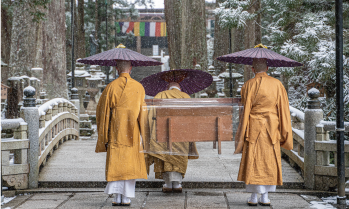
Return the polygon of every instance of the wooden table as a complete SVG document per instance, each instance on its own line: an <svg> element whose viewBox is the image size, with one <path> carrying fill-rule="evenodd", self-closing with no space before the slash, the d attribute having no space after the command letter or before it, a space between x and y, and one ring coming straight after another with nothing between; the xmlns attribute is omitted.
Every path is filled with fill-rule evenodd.
<svg viewBox="0 0 349 209"><path fill-rule="evenodd" d="M156 99L146 100L147 105L152 106L156 108L156 117L152 119L156 121L156 135L158 143L163 143L167 142L169 151L172 152L172 142L198 142L213 141L213 148L216 149L216 144L218 141L218 154L221 154L221 141L233 141L233 127L232 123L233 113L233 105L240 105L240 98L201 98L199 99Z"/></svg>

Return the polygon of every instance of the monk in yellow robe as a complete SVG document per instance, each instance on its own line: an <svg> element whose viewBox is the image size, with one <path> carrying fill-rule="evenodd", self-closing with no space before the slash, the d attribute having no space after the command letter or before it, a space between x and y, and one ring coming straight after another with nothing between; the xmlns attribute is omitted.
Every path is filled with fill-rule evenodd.
<svg viewBox="0 0 349 209"><path fill-rule="evenodd" d="M129 74L132 68L130 61L117 61L117 69L120 77L110 83L104 90L99 100L96 112L97 127L98 133L98 139L95 152L107 152L105 176L108 183L104 193L111 194L116 194L112 206L121 205L129 206L131 201L129 198L135 197L135 183L136 179L147 179L147 175L142 143L140 133L144 131L144 120L147 116L146 105L144 101L145 91L142 85L138 82L131 78Z"/></svg>
<svg viewBox="0 0 349 209"><path fill-rule="evenodd" d="M246 185L246 191L252 193L251 198L248 199L248 204L252 206L259 204L268 206L270 203L268 196L268 191L275 191L277 185L282 185L282 175L280 147L290 150L293 149L293 140L288 97L285 89L280 81L267 75L266 71L268 70L266 59L254 59L252 69L255 74L254 78L247 81L243 86L241 90L241 101L244 106L243 115L241 118L235 142L236 147L235 153L242 153L242 155L238 177L238 181L244 181ZM257 199L257 193L262 193L261 198Z"/></svg>
<svg viewBox="0 0 349 209"><path fill-rule="evenodd" d="M147 162L148 170L150 165L154 163L154 170L156 179L164 179L165 183L162 190L164 192L182 192L182 188L181 183L182 179L185 175L188 163L188 159L198 159L198 154L195 143L184 142L180 142L172 143L172 154L159 154L168 152L167 143L158 143L156 140L156 121L152 119L157 116L154 108L149 111L149 122L151 136L150 137L149 150L150 150ZM181 91L179 83L174 82L170 82L167 90L159 93L153 99L171 99L190 98L190 96L184 92Z"/></svg>

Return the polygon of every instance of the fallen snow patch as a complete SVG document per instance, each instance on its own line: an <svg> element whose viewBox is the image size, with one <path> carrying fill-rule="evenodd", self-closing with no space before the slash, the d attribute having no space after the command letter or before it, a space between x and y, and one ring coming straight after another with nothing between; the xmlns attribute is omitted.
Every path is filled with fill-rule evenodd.
<svg viewBox="0 0 349 209"><path fill-rule="evenodd" d="M2 204L0 205L3 205L9 202L15 198L17 197L15 196L13 197L4 197L4 201L0 203ZM9 208L11 207L6 207ZM5 207L5 209L6 209L6 208Z"/></svg>

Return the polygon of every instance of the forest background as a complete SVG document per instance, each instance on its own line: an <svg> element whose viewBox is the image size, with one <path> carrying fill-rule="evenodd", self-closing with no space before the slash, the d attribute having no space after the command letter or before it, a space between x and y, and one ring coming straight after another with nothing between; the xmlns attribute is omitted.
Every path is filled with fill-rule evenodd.
<svg viewBox="0 0 349 209"><path fill-rule="evenodd" d="M183 51L172 50L172 57L179 57L183 62L170 64L177 67L192 67L190 62L184 58L196 56L204 71L210 64L214 65L217 73L224 72L227 67L226 63L219 62L214 58L229 53L229 30L231 30L232 45L232 52L251 48L260 43L266 45L269 49L303 63L304 67L290 68L271 68L268 73L281 72L283 83L289 94L290 105L304 111L307 99L307 84L318 83L324 89L325 95L321 100L325 120L335 120L336 111L335 100L335 2L331 0L218 0L214 3L203 0L165 0L165 16L170 17L169 11L175 11L172 18L166 18L167 24L167 31L177 31L169 38L169 45L177 43ZM67 85L66 74L71 71L71 0L2 0L1 5L1 59L10 66L2 69L1 76L2 82L13 76L30 75L30 69L34 67L42 67L44 71L44 83L47 93L51 98L58 97L67 97ZM152 0L136 0L131 2L126 0L76 0L74 13L75 19L74 23L76 32L74 36L75 44L75 58L89 57L89 41L92 30L96 31L95 38L99 40L98 52L113 48L119 43L132 38L132 33L125 36L115 36L115 20L127 17L135 18L139 15L135 5L150 5ZM349 0L343 0L344 52L344 87L345 121L349 121ZM243 82L253 77L249 66L233 65L234 70L244 75ZM215 15L215 26L214 31L205 30L205 18L209 15ZM206 35L214 32L214 38L210 38ZM108 43L106 43L106 29L108 29ZM196 23L182 26L186 22ZM108 18L108 27L104 24ZM108 16L105 11L107 7Z"/></svg>

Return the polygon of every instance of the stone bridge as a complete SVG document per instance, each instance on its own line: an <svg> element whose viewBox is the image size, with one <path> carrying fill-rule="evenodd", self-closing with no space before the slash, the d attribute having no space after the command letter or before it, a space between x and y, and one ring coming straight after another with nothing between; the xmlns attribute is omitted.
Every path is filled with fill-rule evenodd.
<svg viewBox="0 0 349 209"><path fill-rule="evenodd" d="M3 179L9 187L13 185L15 189L42 187L90 188L106 186L104 174L105 170L105 153L95 153L96 135L86 140L79 140L79 124L78 115L79 111L75 104L79 104L79 100L54 99L45 103L39 107L30 106L29 100L24 102L21 115L23 119L7 120L2 121L2 129L12 129L14 138L2 139L2 153ZM292 121L294 141L294 149L290 151L282 149L283 157L282 161L284 184L281 188L328 190L336 186L336 162L331 160L336 154L336 140L329 140L329 132L335 130L335 122L323 121L323 114L321 109L315 109L309 106L304 113L290 106L290 112ZM187 173L182 186L188 188L244 188L244 183L236 181L240 162L241 155L233 155L234 149L234 142L222 142L222 154L217 154L211 143L199 142L197 145L200 156L198 160L189 161ZM158 188L162 186L162 182L156 179L152 171L147 180L138 180L137 186L143 188ZM345 143L346 169L349 170L349 143ZM316 95L309 100L314 103L319 100ZM345 122L345 131L349 131L349 123ZM8 161L10 154L14 156L12 162ZM29 170L29 163L34 168ZM31 99L29 94L26 99ZM349 172L347 172L346 177L349 177ZM65 140L69 142L62 144Z"/></svg>
<svg viewBox="0 0 349 209"><path fill-rule="evenodd" d="M73 139L77 140L79 137L79 111L76 105L80 100L75 100L69 101L62 98L58 98L48 101L40 106L36 107L35 90L33 87L30 86L24 89L25 98L23 107L21 109L20 114L21 118L13 119L1 119L1 126L2 132L7 132L2 137L1 143L2 175L3 185L17 189L37 188L38 184L38 176L40 168L46 164L48 158L52 156L54 151L58 149L59 145L68 140Z"/></svg>

